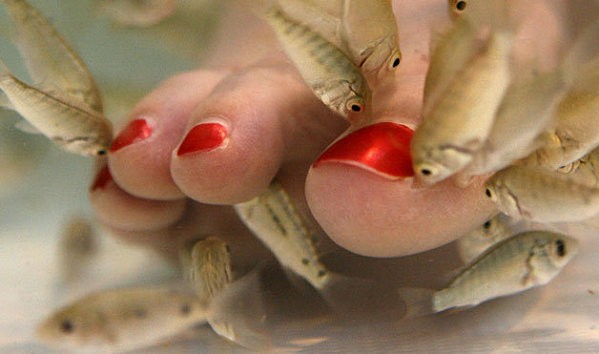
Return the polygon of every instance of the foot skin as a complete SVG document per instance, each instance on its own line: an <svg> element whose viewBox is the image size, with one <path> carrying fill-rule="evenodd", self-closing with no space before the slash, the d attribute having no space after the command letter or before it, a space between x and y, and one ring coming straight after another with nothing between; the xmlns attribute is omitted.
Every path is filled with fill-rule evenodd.
<svg viewBox="0 0 599 354"><path fill-rule="evenodd" d="M409 150L410 131L419 125L424 80L428 64L428 45L431 25L447 22L447 1L429 0L416 2L395 1L403 52L402 66L391 81L373 89L373 127L353 128L321 104L306 86L290 63L278 52L272 34L241 5L231 7L228 18L237 23L244 20L248 26L232 25L225 19L220 36L227 41L220 41L208 63L219 63L218 68L199 70L178 75L166 81L141 101L131 112L128 125L122 128L110 151L106 168L100 171L91 189L91 200L99 220L121 237L173 253L179 243L188 238L217 234L231 242L242 242L242 253L250 255L249 249L265 252L236 219L229 205L247 200L262 193L276 174L305 213L309 211L331 239L341 247L358 254L377 257L395 257L426 251L448 243L482 223L494 212L494 206L484 197L483 178L476 179L469 187L462 189L449 180L427 188L412 187ZM533 19L544 26L528 26L523 38L551 38L546 31L559 31L551 12L545 8ZM383 153L375 159L367 153L373 149ZM261 47L250 46L259 35ZM238 27L244 27L244 32L235 32Z"/></svg>

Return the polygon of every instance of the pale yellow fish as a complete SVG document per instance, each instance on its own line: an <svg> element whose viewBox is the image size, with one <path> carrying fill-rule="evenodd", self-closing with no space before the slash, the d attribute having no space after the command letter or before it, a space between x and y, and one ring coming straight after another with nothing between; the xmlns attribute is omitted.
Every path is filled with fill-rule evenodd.
<svg viewBox="0 0 599 354"><path fill-rule="evenodd" d="M249 201L235 205L235 209L242 220L255 235L259 239L270 249L281 265L288 268L294 273L299 275L317 289L322 289L328 284L331 278L327 269L320 261L313 240L313 235L306 225L306 223L291 202L286 192L279 183L274 181L265 193Z"/></svg>
<svg viewBox="0 0 599 354"><path fill-rule="evenodd" d="M459 238L456 243L460 257L464 263L468 263L479 256L487 249L497 243L511 236L511 229L508 224L500 214L499 214L488 220L482 225L469 233Z"/></svg>
<svg viewBox="0 0 599 354"><path fill-rule="evenodd" d="M225 288L232 280L230 252L227 244L217 237L212 236L205 239L194 242L191 247L183 249L180 254L184 273L186 279L202 303L208 306L213 298Z"/></svg>
<svg viewBox="0 0 599 354"><path fill-rule="evenodd" d="M475 306L483 302L500 297L519 293L528 289L546 284L552 280L570 261L578 251L578 242L569 236L545 231L530 231L516 235L497 244L488 250L463 269L463 271L452 280L447 287L434 293L432 300L432 306L433 312L438 312L453 308L459 308Z"/></svg>
<svg viewBox="0 0 599 354"><path fill-rule="evenodd" d="M510 56L514 38L514 30L507 20L497 20L497 25L490 26L489 32L483 40L483 46L477 49L471 59L466 61L463 66L447 83L424 108L422 122L416 130L411 144L413 165L417 180L429 185L445 179L462 169L471 161L474 154L483 144L489 133L501 100L511 80ZM500 18L508 18L505 2L492 1L495 6L490 6L488 12L499 6L499 13L493 14Z"/></svg>
<svg viewBox="0 0 599 354"><path fill-rule="evenodd" d="M157 24L170 17L177 9L177 0L100 0L99 9L107 15L116 23L124 26L137 27L149 27Z"/></svg>
<svg viewBox="0 0 599 354"><path fill-rule="evenodd" d="M512 41L501 34L495 34L490 37L486 47L465 69L457 74L453 82L449 84L441 97L436 101L430 111L425 112L422 123L417 129L412 140L412 155L414 171L418 179L427 184L432 184L447 178L467 165L472 159L476 151L482 146L490 131L498 106L510 80L508 57Z"/></svg>
<svg viewBox="0 0 599 354"><path fill-rule="evenodd" d="M75 216L69 218L63 228L58 247L61 272L65 282L70 282L76 280L86 268L90 261L98 251L98 240L90 221L86 218L81 216Z"/></svg>
<svg viewBox="0 0 599 354"><path fill-rule="evenodd" d="M508 88L499 108L489 135L481 148L474 153L472 160L459 174L462 178L469 178L473 176L497 171L528 155L538 147L537 138L552 124L555 108L567 88L561 69L547 73L543 73L530 79L513 82Z"/></svg>
<svg viewBox="0 0 599 354"><path fill-rule="evenodd" d="M586 68L581 72L587 75L580 76L559 104L556 112L557 124L555 128L546 135L542 142L545 145L535 152L534 157L538 163L552 169L557 169L582 157L599 145L599 126L597 116L599 109L599 60L594 64Z"/></svg>
<svg viewBox="0 0 599 354"><path fill-rule="evenodd" d="M501 211L514 218L520 218L543 222L568 222L585 220L599 213L599 189L577 182L558 172L527 166L511 166L496 173L486 183L486 194L496 205Z"/></svg>
<svg viewBox="0 0 599 354"><path fill-rule="evenodd" d="M556 112L556 125L544 135L541 141L542 147L538 150L528 159L528 163L538 164L555 170L579 159L599 145L599 125L597 124L596 113L599 109L599 35L599 21L595 21L589 25L575 41L571 48L568 48L564 66L564 71L573 78L573 82L558 106Z"/></svg>
<svg viewBox="0 0 599 354"><path fill-rule="evenodd" d="M399 37L395 18L390 0L277 0L278 6L291 18L298 23L308 27L343 51L360 70L371 85L375 85L393 74L401 62L402 57L399 47Z"/></svg>
<svg viewBox="0 0 599 354"><path fill-rule="evenodd" d="M36 86L45 92L52 93L59 91L61 96L69 97L96 112L103 112L103 106L100 93L93 77L88 68L79 55L44 17L39 11L30 5L24 0L3 0L7 10L17 31L17 45L27 69Z"/></svg>
<svg viewBox="0 0 599 354"><path fill-rule="evenodd" d="M112 124L100 113L91 109L80 102L73 101L70 97L59 96L57 93L51 94L23 82L13 76L5 65L0 60L0 90L6 95L4 104L17 112L35 128L65 150L84 155L105 155L112 140Z"/></svg>
<svg viewBox="0 0 599 354"><path fill-rule="evenodd" d="M113 352L126 351L153 345L175 337L196 325L206 322L207 309L202 306L194 294L166 288L148 287L101 291L84 297L77 301L58 310L39 325L36 334L39 341L56 349L72 351Z"/></svg>
<svg viewBox="0 0 599 354"><path fill-rule="evenodd" d="M365 112L370 101L371 94L369 86L356 65L338 48L307 26L300 24L276 7L272 7L264 16L275 32L283 48L300 73L306 83L324 104L347 119L352 114Z"/></svg>

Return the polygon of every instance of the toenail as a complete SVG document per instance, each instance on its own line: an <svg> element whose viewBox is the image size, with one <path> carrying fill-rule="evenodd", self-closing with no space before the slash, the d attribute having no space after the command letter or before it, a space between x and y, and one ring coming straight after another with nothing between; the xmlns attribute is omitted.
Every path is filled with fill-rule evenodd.
<svg viewBox="0 0 599 354"><path fill-rule="evenodd" d="M184 138L177 151L177 155L179 156L196 152L213 150L226 145L228 133L226 127L218 123L203 123L197 125L190 130Z"/></svg>
<svg viewBox="0 0 599 354"><path fill-rule="evenodd" d="M92 185L90 189L92 192L98 189L104 189L108 183L112 180L112 177L109 170L107 165L105 165L97 174Z"/></svg>
<svg viewBox="0 0 599 354"><path fill-rule="evenodd" d="M319 157L312 166L316 168L326 163L338 163L351 165L390 179L395 179L414 176L410 151L410 144L414 131L407 126L391 122L384 122L368 126L351 133L332 145Z"/></svg>
<svg viewBox="0 0 599 354"><path fill-rule="evenodd" d="M135 119L128 124L126 128L122 130L114 140L111 146L110 151L115 152L127 146L132 144L146 139L151 136L152 130L146 119Z"/></svg>

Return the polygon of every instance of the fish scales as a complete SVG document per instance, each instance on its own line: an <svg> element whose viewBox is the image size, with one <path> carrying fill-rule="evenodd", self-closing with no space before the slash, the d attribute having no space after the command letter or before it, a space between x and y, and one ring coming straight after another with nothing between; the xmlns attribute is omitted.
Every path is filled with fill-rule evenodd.
<svg viewBox="0 0 599 354"><path fill-rule="evenodd" d="M512 166L498 172L487 181L487 195L493 200L500 210L512 217L521 218L544 222L558 222L579 221L587 219L599 213L599 189L577 182L558 172L524 166Z"/></svg>
<svg viewBox="0 0 599 354"><path fill-rule="evenodd" d="M206 320L207 311L193 294L166 288L132 288L103 291L86 296L77 301L58 310L39 325L36 333L39 340L52 347L70 350L90 350L95 352L108 351L112 352L130 350L156 344L173 337Z"/></svg>
<svg viewBox="0 0 599 354"><path fill-rule="evenodd" d="M323 103L346 118L352 112L364 112L366 102L370 96L370 90L365 80L359 70L343 52L307 26L295 22L280 10L273 8L267 13L266 18L273 28L283 48L300 73L304 80Z"/></svg>
<svg viewBox="0 0 599 354"><path fill-rule="evenodd" d="M469 307L494 298L514 294L538 286L546 284L553 279L578 251L577 241L565 235L543 231L529 231L517 235L503 241L492 247L471 263L444 289L437 291L433 296L433 311L437 312L456 307Z"/></svg>
<svg viewBox="0 0 599 354"><path fill-rule="evenodd" d="M23 0L2 0L18 31L19 38L17 43L27 69L33 80L40 84L45 90L54 91L58 90L72 97L85 103L88 107L96 112L103 112L103 103L96 82L81 58L67 42L43 16L38 10Z"/></svg>
<svg viewBox="0 0 599 354"><path fill-rule="evenodd" d="M305 279L313 286L318 289L322 289L330 279L328 270L320 261L312 238L312 234L308 229L304 221L291 202L286 192L278 182L274 182L265 193L249 201L235 205L235 209L243 221L252 231L272 252L280 263Z"/></svg>
<svg viewBox="0 0 599 354"><path fill-rule="evenodd" d="M466 166L471 160L474 152L481 147L489 133L498 107L511 79L509 60L513 39L512 35L501 33L493 33L478 55L473 58L465 68L456 74L429 112L425 112L422 123L417 129L412 140L412 151L414 167L417 177L427 183L435 183L444 179Z"/></svg>
<svg viewBox="0 0 599 354"><path fill-rule="evenodd" d="M96 154L104 154L108 148L112 138L112 128L110 122L104 117L98 113L88 110L62 98L47 93L24 83L6 72L0 76L0 88L8 98L13 108L42 133L58 143L67 150L79 153Z"/></svg>

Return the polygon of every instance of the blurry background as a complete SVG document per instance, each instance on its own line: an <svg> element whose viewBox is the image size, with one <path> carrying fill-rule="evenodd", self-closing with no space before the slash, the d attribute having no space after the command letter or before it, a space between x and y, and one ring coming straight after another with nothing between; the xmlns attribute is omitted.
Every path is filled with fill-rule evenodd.
<svg viewBox="0 0 599 354"><path fill-rule="evenodd" d="M73 216L92 217L87 194L93 171L93 160L66 153L41 136L26 134L13 127L19 117L11 111L0 110L0 299L0 351L15 353L48 352L34 343L32 331L39 320L57 307L93 290L134 284L155 283L174 276L176 272L148 251L132 248L105 237L100 238L99 252L85 272L83 281L66 286L61 281L58 245L62 231ZM288 339L310 351L334 350L347 352L394 351L458 352L463 350L489 352L549 351L554 352L599 352L599 236L593 227L568 225L568 232L580 239L581 253L550 285L517 296L496 300L466 312L392 323L355 325L350 328L311 321L307 323L281 323L275 335ZM117 23L101 5L111 2L88 0L29 0L46 15L77 49L95 75L105 100L106 112L118 132L133 104L162 80L178 72L197 67L213 44L210 40L218 24L224 1L194 0L177 0L178 10L158 24L147 28L131 27ZM198 339L154 348L155 352L191 351L200 348L213 351L235 351L242 350L219 338L208 327L198 332ZM28 79L12 40L14 35L5 12L0 9L0 55L18 77ZM402 260L374 261L392 280L395 273L408 272L416 278L421 270L413 257ZM436 264L443 253L432 252L418 259L430 259L430 264Z"/></svg>

